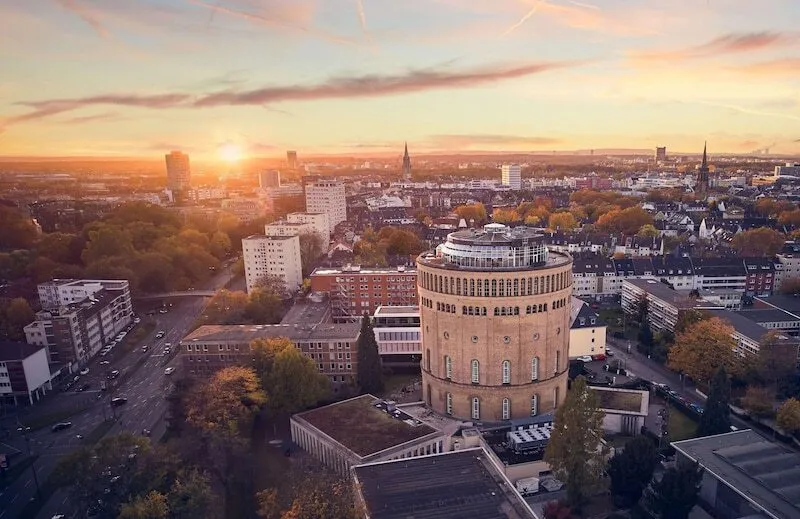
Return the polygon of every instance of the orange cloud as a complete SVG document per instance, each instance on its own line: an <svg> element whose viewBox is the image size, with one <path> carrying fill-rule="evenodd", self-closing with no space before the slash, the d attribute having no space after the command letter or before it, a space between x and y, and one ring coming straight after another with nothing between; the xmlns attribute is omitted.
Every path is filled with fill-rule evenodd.
<svg viewBox="0 0 800 519"><path fill-rule="evenodd" d="M800 75L800 58L786 58L754 63L735 67L730 67L728 70L748 75L767 76L796 76Z"/></svg>
<svg viewBox="0 0 800 519"><path fill-rule="evenodd" d="M703 44L674 50L638 52L631 53L631 57L636 61L669 61L698 59L725 55L746 53L790 45L798 41L797 37L781 33L767 32L757 32L753 33L733 33L721 36Z"/></svg>

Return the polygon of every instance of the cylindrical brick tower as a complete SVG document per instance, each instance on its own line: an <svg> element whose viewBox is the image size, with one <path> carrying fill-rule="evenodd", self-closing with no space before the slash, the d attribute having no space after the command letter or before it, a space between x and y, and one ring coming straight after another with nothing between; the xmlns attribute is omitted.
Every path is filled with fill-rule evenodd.
<svg viewBox="0 0 800 519"><path fill-rule="evenodd" d="M434 252L424 253L417 258L423 355L422 362L423 397L427 405L438 413L468 420L492 422L525 417L553 411L566 395L572 278L572 260L570 255L547 250L542 235L526 227L511 228L498 224L488 224L481 230L467 230L451 233L446 242Z"/></svg>

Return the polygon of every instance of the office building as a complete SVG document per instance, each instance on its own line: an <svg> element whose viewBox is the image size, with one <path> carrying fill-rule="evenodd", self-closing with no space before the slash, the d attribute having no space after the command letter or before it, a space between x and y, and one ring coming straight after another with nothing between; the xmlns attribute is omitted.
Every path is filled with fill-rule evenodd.
<svg viewBox="0 0 800 519"><path fill-rule="evenodd" d="M328 376L335 392L342 386L351 386L354 382L357 371L357 343L360 333L360 323L333 324L312 319L307 323L283 323L276 325L207 325L199 327L181 340L181 365L185 375L194 378L207 378L221 368L238 365L248 365L252 360L250 345L253 340L283 337L288 338L307 356L314 360L320 372Z"/></svg>
<svg viewBox="0 0 800 519"><path fill-rule="evenodd" d="M266 170L268 171L263 171L258 174L259 184L259 188L263 190L271 188L277 188L281 187L280 171L276 170Z"/></svg>
<svg viewBox="0 0 800 519"><path fill-rule="evenodd" d="M658 162L662 162L666 160L666 147L656 147L655 154L655 161Z"/></svg>
<svg viewBox="0 0 800 519"><path fill-rule="evenodd" d="M381 358L384 366L389 367L419 367L422 350L422 344L420 324L420 310L418 306L379 306L372 317L373 329Z"/></svg>
<svg viewBox="0 0 800 519"><path fill-rule="evenodd" d="M109 294L122 297L124 313L131 314L132 310L129 282L125 280L96 280L55 279L39 284L37 288L40 305L44 309L52 309L80 302L102 290L106 290Z"/></svg>
<svg viewBox="0 0 800 519"><path fill-rule="evenodd" d="M243 257L247 291L251 292L265 276L274 276L280 279L288 292L295 292L302 283L302 272L299 239L298 235L290 236L275 236L253 235L242 240L243 248Z"/></svg>
<svg viewBox="0 0 800 519"><path fill-rule="evenodd" d="M50 383L51 377L46 348L18 342L0 342L0 403L18 405L18 398L24 398L31 405L45 395L48 390L53 389Z"/></svg>
<svg viewBox="0 0 800 519"><path fill-rule="evenodd" d="M165 156L167 175L167 188L174 193L182 193L188 191L191 185L191 176L189 156L179 151L173 151Z"/></svg>
<svg viewBox="0 0 800 519"><path fill-rule="evenodd" d="M751 430L747 429L718 435L673 442L678 463L698 463L702 471L702 483L698 498L705 504L704 509L715 512L715 517L728 519L743 518L800 519L800 502L797 491L800 480L800 455L784 446L769 440Z"/></svg>
<svg viewBox="0 0 800 519"><path fill-rule="evenodd" d="M404 267L388 268L363 268L359 266L346 265L340 268L317 268L311 275L311 292L326 293L330 297L334 321L358 320L365 314L373 315L380 306L405 306L417 304L417 269Z"/></svg>
<svg viewBox="0 0 800 519"><path fill-rule="evenodd" d="M116 335L127 328L133 318L132 304L126 281L115 283L124 283L126 290L113 291L103 288L93 292L82 300L44 309L36 314L36 320L24 327L27 344L47 347L50 362L63 365L83 367L106 345L112 342Z"/></svg>
<svg viewBox="0 0 800 519"><path fill-rule="evenodd" d="M397 406L367 394L294 415L290 421L292 441L328 467L342 475L347 475L351 467L369 462L412 457L443 452L450 449L449 437L442 431L417 419L403 411L403 406Z"/></svg>
<svg viewBox="0 0 800 519"><path fill-rule="evenodd" d="M296 170L298 167L298 163L297 152L290 149L287 153L287 168L290 170Z"/></svg>
<svg viewBox="0 0 800 519"><path fill-rule="evenodd" d="M782 166L775 166L774 175L776 177L787 176L800 177L800 163L787 163Z"/></svg>
<svg viewBox="0 0 800 519"><path fill-rule="evenodd" d="M423 253L417 260L423 351L422 369L423 401L437 413L473 420L493 422L553 411L565 396L567 381L571 298L572 294L572 258L567 254L547 250L542 235L527 227L509 228L500 224L488 224L482 228L453 232L435 253Z"/></svg>
<svg viewBox="0 0 800 519"><path fill-rule="evenodd" d="M521 167L517 164L503 164L501 167L501 181L502 185L509 186L513 190L517 190L521 189Z"/></svg>
<svg viewBox="0 0 800 519"><path fill-rule="evenodd" d="M333 235L336 225L347 220L347 212L345 190L345 185L341 182L320 180L305 186L306 208L306 212L311 213L324 213L328 215L330 233Z"/></svg>

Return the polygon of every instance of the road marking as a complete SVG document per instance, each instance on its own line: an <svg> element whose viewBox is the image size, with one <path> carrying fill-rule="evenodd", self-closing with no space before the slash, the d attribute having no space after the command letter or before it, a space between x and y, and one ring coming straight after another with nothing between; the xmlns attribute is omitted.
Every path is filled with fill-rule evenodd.
<svg viewBox="0 0 800 519"><path fill-rule="evenodd" d="M14 502L17 498L19 494L16 494L10 501L10 503L14 503Z"/></svg>
<svg viewBox="0 0 800 519"><path fill-rule="evenodd" d="M26 488L31 484L31 480L29 479L24 486Z"/></svg>

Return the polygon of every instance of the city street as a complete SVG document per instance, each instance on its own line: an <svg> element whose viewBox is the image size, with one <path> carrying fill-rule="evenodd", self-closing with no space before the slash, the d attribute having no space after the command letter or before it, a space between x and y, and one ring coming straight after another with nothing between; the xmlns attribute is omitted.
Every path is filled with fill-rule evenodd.
<svg viewBox="0 0 800 519"><path fill-rule="evenodd" d="M31 451L40 456L34 465L40 486L48 478L60 458L80 446L82 442L78 435L86 436L105 420L116 417L117 421L107 434L132 433L141 435L144 428L151 431L153 441L157 441L165 431L166 396L169 391L172 378L180 376L177 354L179 341L186 335L206 304L207 298L184 297L174 299L168 313L154 315L155 329L126 355L104 366L98 363L102 360L99 356L89 365L90 373L81 379L81 384L89 382L92 388L82 392L71 391L51 396L43 405L56 409L60 406L72 406L76 399L92 407L65 420L73 423L70 428L53 433L50 426L31 432L28 436ZM17 518L26 504L36 496L36 486L31 467L12 484L0 492L0 519ZM63 489L49 500L37 516L48 519L58 514L65 514L71 510ZM16 425L7 418L2 427L13 428L12 437L3 441L14 448L26 452L28 448L24 437L16 432ZM224 269L205 285L204 289L215 289L225 285L230 279L229 269ZM105 392L100 392L100 383L111 370L120 370L120 375L116 380L108 382L109 386ZM125 404L112 408L109 401L115 397L128 398ZM163 351L165 343L172 343L172 352L165 356ZM164 373L165 367L175 367L177 371L169 376ZM154 336L160 330L165 331L165 337L156 340ZM141 350L144 344L150 346L145 353Z"/></svg>

